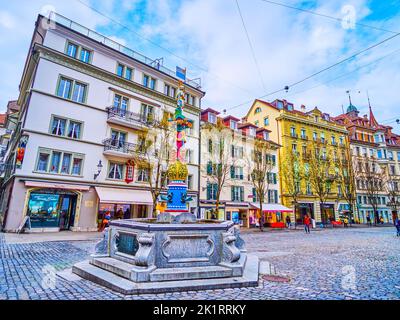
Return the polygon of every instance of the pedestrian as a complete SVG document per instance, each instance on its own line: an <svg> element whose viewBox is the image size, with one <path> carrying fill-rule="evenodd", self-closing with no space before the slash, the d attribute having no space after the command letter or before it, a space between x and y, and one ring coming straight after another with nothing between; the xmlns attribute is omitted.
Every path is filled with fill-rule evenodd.
<svg viewBox="0 0 400 320"><path fill-rule="evenodd" d="M371 218L369 214L368 214L366 218L367 219L367 223L369 227L372 227Z"/></svg>
<svg viewBox="0 0 400 320"><path fill-rule="evenodd" d="M382 216L380 218L380 223L383 224L384 224L384 220Z"/></svg>
<svg viewBox="0 0 400 320"><path fill-rule="evenodd" d="M108 228L109 222L111 219L111 212L109 211L108 210L105 214L100 227L98 231L102 233L107 226Z"/></svg>
<svg viewBox="0 0 400 320"><path fill-rule="evenodd" d="M348 227L348 219L346 216L343 221L345 229L346 228Z"/></svg>
<svg viewBox="0 0 400 320"><path fill-rule="evenodd" d="M287 215L286 218L286 224L287 228L290 228L291 224L291 220L289 215Z"/></svg>
<svg viewBox="0 0 400 320"><path fill-rule="evenodd" d="M116 212L115 217L115 219L123 219L124 217L124 213L122 209L123 208L118 208L120 209Z"/></svg>
<svg viewBox="0 0 400 320"><path fill-rule="evenodd" d="M310 233L310 225L311 221L308 215L306 214L304 217L303 222L305 230L306 233Z"/></svg>
<svg viewBox="0 0 400 320"><path fill-rule="evenodd" d="M395 223L395 224L397 232L397 236L400 237L400 219L397 217L396 216Z"/></svg>

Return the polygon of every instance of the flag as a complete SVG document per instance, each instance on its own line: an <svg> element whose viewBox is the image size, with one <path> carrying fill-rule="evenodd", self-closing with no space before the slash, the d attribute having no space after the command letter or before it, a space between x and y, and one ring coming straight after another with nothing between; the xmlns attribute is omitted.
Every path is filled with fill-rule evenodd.
<svg viewBox="0 0 400 320"><path fill-rule="evenodd" d="M176 77L184 81L186 81L186 68L181 68L177 66L176 67Z"/></svg>

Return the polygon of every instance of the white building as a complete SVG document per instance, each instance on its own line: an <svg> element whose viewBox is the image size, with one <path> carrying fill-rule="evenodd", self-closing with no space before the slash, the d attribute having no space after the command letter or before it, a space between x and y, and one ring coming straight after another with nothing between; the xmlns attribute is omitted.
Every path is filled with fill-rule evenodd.
<svg viewBox="0 0 400 320"><path fill-rule="evenodd" d="M50 25L42 15L38 17L21 81L18 103L21 107L17 129L6 155L7 169L5 173L1 203L4 231L16 231L26 216L30 216L33 231L54 230L95 231L105 211L111 211L112 216L121 214L120 208L125 217L150 217L153 209L147 170L138 168L131 160L140 142L139 136L146 130L151 130L153 121L173 112L175 107L175 93L178 83L175 73L161 65L159 60L154 61L64 17L54 14ZM198 204L199 172L199 130L200 102L205 93L201 91L198 83L187 79L185 86L187 103L184 109L185 116L194 122L193 129L187 132L187 142L186 146L189 161L189 193L194 199L190 204L190 209L194 211Z"/></svg>
<svg viewBox="0 0 400 320"><path fill-rule="evenodd" d="M230 116L220 118L218 111L208 108L201 113L201 140L202 144L201 153L201 167L200 210L202 218L224 220L232 220L245 227L249 227L258 225L257 211L259 207L254 186L250 177L251 165L253 161L254 141L258 139L269 141L271 146L266 157L271 160L272 166L268 168L268 180L265 197L265 202L262 209L264 213L266 223L273 227L275 222L283 221L282 211L289 210L280 204L280 191L277 157L280 146L269 139L269 130L261 128L249 123L241 123L240 119ZM226 177L221 190L219 212L214 212L217 197L218 179L212 171L220 164L225 168L222 175ZM227 128L219 133L212 128L219 120ZM219 146L219 141L224 141L224 159L218 154Z"/></svg>

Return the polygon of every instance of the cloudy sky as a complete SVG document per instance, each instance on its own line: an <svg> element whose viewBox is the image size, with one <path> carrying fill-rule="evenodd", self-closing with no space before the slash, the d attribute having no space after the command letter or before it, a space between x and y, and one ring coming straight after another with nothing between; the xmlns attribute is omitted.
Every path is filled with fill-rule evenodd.
<svg viewBox="0 0 400 320"><path fill-rule="evenodd" d="M0 110L4 110L7 101L18 97L18 86L37 14L51 9L88 27L96 30L152 58L164 57L164 64L172 69L177 65L187 68L189 78L201 77L206 96L203 101L203 107L211 107L238 116L244 116L253 98L261 98L268 101L283 97L299 107L303 103L309 109L318 106L322 110L336 115L349 105L346 91L350 90L353 103L360 109L361 115L368 112L367 90L377 118L384 123L391 125L400 131L400 126L394 120L400 117L400 36L395 36L400 30L400 0L326 0L312 1L278 0L274 1L252 0L96 0L26 0L12 1L0 0L0 88ZM362 50L394 36L394 38L295 86L272 95L268 94L295 83ZM301 10L281 6L276 3L284 4ZM303 10L320 14L312 14Z"/></svg>

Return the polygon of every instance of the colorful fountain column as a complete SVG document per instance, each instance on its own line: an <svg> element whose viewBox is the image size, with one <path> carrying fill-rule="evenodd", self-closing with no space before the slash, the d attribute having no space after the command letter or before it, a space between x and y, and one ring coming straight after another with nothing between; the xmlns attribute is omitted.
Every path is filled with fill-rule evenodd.
<svg viewBox="0 0 400 320"><path fill-rule="evenodd" d="M166 210L158 216L158 221L169 222L173 223L192 222L196 221L196 217L187 210L187 203L193 199L187 195L188 186L186 182L188 175L188 170L182 155L182 148L186 142L185 129L192 126L191 122L187 120L183 114L183 110L185 102L185 89L183 83L180 81L176 96L177 102L174 114L174 118L170 120L176 123L176 160L167 168L167 177L169 178L170 182L167 187L167 195L160 197L162 201L166 202L167 206Z"/></svg>

